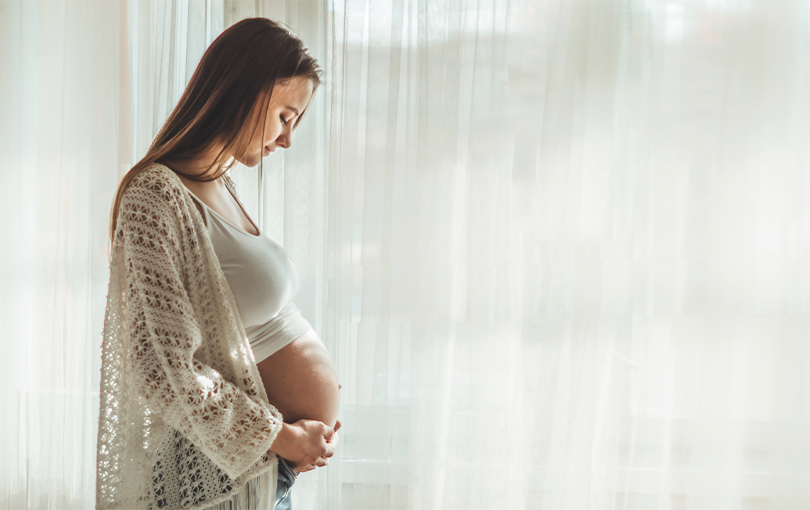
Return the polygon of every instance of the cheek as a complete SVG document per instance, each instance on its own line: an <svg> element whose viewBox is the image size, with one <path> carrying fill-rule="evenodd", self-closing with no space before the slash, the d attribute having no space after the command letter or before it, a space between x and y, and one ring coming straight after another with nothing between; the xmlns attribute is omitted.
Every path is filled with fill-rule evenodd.
<svg viewBox="0 0 810 510"><path fill-rule="evenodd" d="M265 126L265 130L264 134L265 138L265 141L273 140L278 137L280 130L278 123L278 119L269 118Z"/></svg>
<svg viewBox="0 0 810 510"><path fill-rule="evenodd" d="M264 125L264 132L260 128L254 136L252 143L253 146L262 148L265 144L266 141L274 139L273 127L272 123L269 122Z"/></svg>

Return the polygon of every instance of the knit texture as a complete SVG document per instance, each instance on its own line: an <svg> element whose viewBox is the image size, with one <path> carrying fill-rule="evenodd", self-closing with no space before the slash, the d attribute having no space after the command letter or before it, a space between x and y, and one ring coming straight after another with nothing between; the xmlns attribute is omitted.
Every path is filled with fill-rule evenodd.
<svg viewBox="0 0 810 510"><path fill-rule="evenodd" d="M169 168L155 162L133 178L122 195L113 244L103 336L97 452L96 508L157 509L226 507L236 509L255 509L261 493L274 494L278 457L268 450L282 426L282 415L268 401L231 289L222 271L205 224L179 177ZM232 181L224 175L225 183L235 192Z"/></svg>

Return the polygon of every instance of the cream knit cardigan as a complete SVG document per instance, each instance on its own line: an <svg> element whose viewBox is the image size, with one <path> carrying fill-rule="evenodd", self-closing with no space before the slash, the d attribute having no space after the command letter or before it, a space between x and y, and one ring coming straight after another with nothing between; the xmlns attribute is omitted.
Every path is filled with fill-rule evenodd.
<svg viewBox="0 0 810 510"><path fill-rule="evenodd" d="M141 171L127 187L122 196L113 244L103 336L97 452L96 508L145 509L161 508L254 510L274 507L278 457L268 450L283 424L279 411L269 403L234 298L215 253L207 227L179 177L166 166L155 163ZM232 181L225 175L224 180L235 194Z"/></svg>

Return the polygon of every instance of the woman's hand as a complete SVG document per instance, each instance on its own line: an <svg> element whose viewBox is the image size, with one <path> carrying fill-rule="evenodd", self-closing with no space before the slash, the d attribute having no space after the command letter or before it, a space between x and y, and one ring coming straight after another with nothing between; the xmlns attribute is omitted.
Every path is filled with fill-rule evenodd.
<svg viewBox="0 0 810 510"><path fill-rule="evenodd" d="M332 451L334 454L334 449L336 448L339 441L339 436L338 431L342 425L339 419L338 421L337 419L333 435L325 442L332 446ZM328 463L328 459L320 459L326 461L326 463L322 465L315 465L303 466L293 469L300 473L301 472L307 472L313 470L317 467L322 467Z"/></svg>
<svg viewBox="0 0 810 510"><path fill-rule="evenodd" d="M328 465L328 460L334 453L335 444L331 442L335 435L333 429L320 421L315 420L301 419L291 424L283 423L282 429L269 449L286 460L298 472Z"/></svg>

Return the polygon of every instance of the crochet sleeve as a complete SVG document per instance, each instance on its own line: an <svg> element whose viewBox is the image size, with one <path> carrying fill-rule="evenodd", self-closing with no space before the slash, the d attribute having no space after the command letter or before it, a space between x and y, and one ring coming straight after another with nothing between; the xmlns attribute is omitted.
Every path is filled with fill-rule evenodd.
<svg viewBox="0 0 810 510"><path fill-rule="evenodd" d="M232 478L236 478L266 454L282 425L282 417L274 407L261 401L255 401L244 391L224 378L220 372L194 358L193 354L202 344L202 331L182 278L181 222L176 203L168 199L159 191L141 186L130 186L122 196L116 241L121 243L126 271L129 317L134 329L127 339L126 364L135 391L162 420L179 431Z"/></svg>

